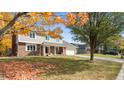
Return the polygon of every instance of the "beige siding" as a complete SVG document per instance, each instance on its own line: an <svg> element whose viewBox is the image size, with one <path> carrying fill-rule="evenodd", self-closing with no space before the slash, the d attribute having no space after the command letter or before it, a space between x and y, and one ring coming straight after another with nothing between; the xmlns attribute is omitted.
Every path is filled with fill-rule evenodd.
<svg viewBox="0 0 124 93"><path fill-rule="evenodd" d="M56 43L62 44L63 42L63 40L59 39L59 40L52 38L48 39L50 40L45 40L45 42Z"/></svg>
<svg viewBox="0 0 124 93"><path fill-rule="evenodd" d="M30 38L29 36L19 35L18 36L18 42L30 43L41 44L45 39L46 38L36 35L36 37L34 38Z"/></svg>
<svg viewBox="0 0 124 93"><path fill-rule="evenodd" d="M62 45L63 41L64 40L60 40L59 38L59 40L52 38L51 38L48 40L46 40L45 36L42 36L36 35L36 38L30 38L29 36L19 35L18 36L18 42L31 43L40 44L44 42L57 43L61 43Z"/></svg>

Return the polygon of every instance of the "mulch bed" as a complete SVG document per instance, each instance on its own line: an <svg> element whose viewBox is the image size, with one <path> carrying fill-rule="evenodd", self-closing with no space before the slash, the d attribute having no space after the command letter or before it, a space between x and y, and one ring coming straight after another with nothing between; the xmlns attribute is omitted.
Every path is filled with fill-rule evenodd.
<svg viewBox="0 0 124 93"><path fill-rule="evenodd" d="M49 63L33 62L32 63L28 62L0 62L0 73L3 73L4 75L4 79L7 80L41 80L41 76L40 78L39 75L44 74L49 72L49 70L51 70L55 68L55 65Z"/></svg>

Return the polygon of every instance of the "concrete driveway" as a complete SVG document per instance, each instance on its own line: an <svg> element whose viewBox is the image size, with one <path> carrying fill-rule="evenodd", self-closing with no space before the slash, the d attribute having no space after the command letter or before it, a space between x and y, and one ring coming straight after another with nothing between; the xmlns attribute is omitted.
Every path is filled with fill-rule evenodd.
<svg viewBox="0 0 124 93"><path fill-rule="evenodd" d="M105 60L117 62L122 63L124 63L124 59L122 59L110 58L98 57L93 57L96 59ZM90 58L90 56L77 55L74 55L78 57Z"/></svg>

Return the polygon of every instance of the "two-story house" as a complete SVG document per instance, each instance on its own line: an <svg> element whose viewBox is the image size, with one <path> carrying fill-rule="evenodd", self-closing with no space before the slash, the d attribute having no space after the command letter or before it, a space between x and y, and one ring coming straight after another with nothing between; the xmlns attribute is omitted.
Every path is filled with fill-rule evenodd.
<svg viewBox="0 0 124 93"><path fill-rule="evenodd" d="M16 51L17 56L21 56L36 55L40 55L38 56L42 55L44 56L53 55L75 55L77 51L77 47L71 44L60 39L51 38L50 36L43 36L37 35L39 34L34 31L32 31L28 36L22 35L18 35L17 38L17 53Z"/></svg>

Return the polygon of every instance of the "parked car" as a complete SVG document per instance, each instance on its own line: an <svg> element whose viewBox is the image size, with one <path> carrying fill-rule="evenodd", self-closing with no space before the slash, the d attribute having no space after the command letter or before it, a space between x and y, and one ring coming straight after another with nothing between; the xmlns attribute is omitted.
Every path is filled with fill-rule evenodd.
<svg viewBox="0 0 124 93"><path fill-rule="evenodd" d="M123 54L120 55L124 56L124 52Z"/></svg>
<svg viewBox="0 0 124 93"><path fill-rule="evenodd" d="M104 54L114 55L118 55L118 52L113 50L108 51L104 52Z"/></svg>

